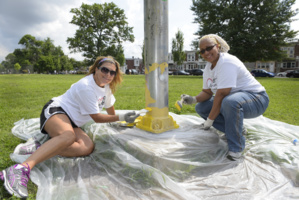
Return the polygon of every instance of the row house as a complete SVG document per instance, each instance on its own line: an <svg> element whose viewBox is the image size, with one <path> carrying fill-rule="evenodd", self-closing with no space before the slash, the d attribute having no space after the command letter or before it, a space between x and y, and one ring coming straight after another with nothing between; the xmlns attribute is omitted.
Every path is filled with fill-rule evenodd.
<svg viewBox="0 0 299 200"><path fill-rule="evenodd" d="M258 69L264 69L267 71L276 73L281 72L287 71L288 70L292 70L299 69L299 40L295 41L293 41L288 43L288 46L282 47L279 49L285 52L287 56L287 58L281 61L256 61L255 64L255 68Z"/></svg>
<svg viewBox="0 0 299 200"><path fill-rule="evenodd" d="M131 58L126 58L126 62L124 67L123 65L122 71L124 72L128 69L135 69L139 72L137 73L144 73L144 70L143 59L138 58L134 58L134 56Z"/></svg>
<svg viewBox="0 0 299 200"><path fill-rule="evenodd" d="M205 61L199 56L197 51L193 50L189 51L185 51L186 57L185 61L180 65L176 65L173 60L173 57L172 53L169 53L168 55L168 59L169 71L185 70L200 69L204 69L205 65L206 65L206 61Z"/></svg>
<svg viewBox="0 0 299 200"><path fill-rule="evenodd" d="M280 62L276 61L258 61L250 63L244 63L250 72L253 69L263 69L267 71L276 73L281 72L288 70L292 70L299 69L299 40L288 42L289 45L285 47L281 47L281 50L285 51L287 55L287 58ZM178 65L174 62L172 53L168 53L168 63L169 71L185 70L200 69L205 69L206 61L201 58L196 50L191 50L189 51L185 51L186 57L185 61L180 65ZM123 71L127 69L136 69L140 73L144 73L144 67L142 59L132 57L126 59L126 64Z"/></svg>

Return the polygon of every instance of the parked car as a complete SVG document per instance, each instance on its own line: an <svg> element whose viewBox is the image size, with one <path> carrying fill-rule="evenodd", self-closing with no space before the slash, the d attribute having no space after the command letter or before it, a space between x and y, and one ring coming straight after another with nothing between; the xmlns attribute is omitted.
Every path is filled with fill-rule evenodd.
<svg viewBox="0 0 299 200"><path fill-rule="evenodd" d="M174 70L173 75L189 75L191 74L183 70L177 70L179 71L175 71Z"/></svg>
<svg viewBox="0 0 299 200"><path fill-rule="evenodd" d="M295 78L299 78L299 70L293 70L285 75L287 76L285 77Z"/></svg>
<svg viewBox="0 0 299 200"><path fill-rule="evenodd" d="M254 69L256 70L252 70L251 73L254 77L274 77L275 75L274 73L266 71L267 70L259 69Z"/></svg>
<svg viewBox="0 0 299 200"><path fill-rule="evenodd" d="M127 69L125 73L130 75L131 74L139 74L137 70L135 69Z"/></svg>
<svg viewBox="0 0 299 200"><path fill-rule="evenodd" d="M190 70L189 73L192 75L203 75L203 70L201 69L192 69L194 70Z"/></svg>
<svg viewBox="0 0 299 200"><path fill-rule="evenodd" d="M276 76L282 77L286 77L287 73L292 72L290 71L295 71L293 70L285 70L287 71L277 73Z"/></svg>

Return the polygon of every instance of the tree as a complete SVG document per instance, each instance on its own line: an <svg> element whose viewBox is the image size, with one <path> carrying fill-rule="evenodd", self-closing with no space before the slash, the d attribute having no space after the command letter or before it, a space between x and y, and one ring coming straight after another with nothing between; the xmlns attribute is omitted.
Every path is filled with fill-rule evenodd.
<svg viewBox="0 0 299 200"><path fill-rule="evenodd" d="M12 53L8 54L5 58L5 61L3 63L4 67L9 70L15 69L14 68L14 64L18 63L17 62L17 58L14 53Z"/></svg>
<svg viewBox="0 0 299 200"><path fill-rule="evenodd" d="M186 57L184 50L183 52L184 43L184 39L183 34L179 29L175 36L176 37L172 39L172 53L174 62L178 65L184 64L183 63Z"/></svg>
<svg viewBox="0 0 299 200"><path fill-rule="evenodd" d="M16 71L17 73L21 68L21 67L19 63L16 63L14 66L14 68Z"/></svg>
<svg viewBox="0 0 299 200"><path fill-rule="evenodd" d="M5 70L4 66L1 64L0 65L0 72L4 72Z"/></svg>
<svg viewBox="0 0 299 200"><path fill-rule="evenodd" d="M1 63L4 69L8 70L10 73L15 67L16 62L21 66L21 70L26 71L36 71L39 73L50 72L64 70L69 70L73 69L72 63L69 58L64 53L61 47L59 46L56 47L51 39L47 37L44 41L38 40L33 36L27 34L20 39L19 43L23 48L15 49L13 53L8 54L3 62Z"/></svg>
<svg viewBox="0 0 299 200"><path fill-rule="evenodd" d="M22 49L16 49L15 52L16 56L18 54L19 61L22 62L20 60L22 56L23 60L27 60L32 64L30 65L35 65L39 58L42 53L41 50L41 48L44 42L36 39L34 36L27 34L20 39L20 40L18 44L23 45L24 48ZM16 52L17 50L17 53Z"/></svg>
<svg viewBox="0 0 299 200"><path fill-rule="evenodd" d="M126 17L123 10L117 7L114 3L109 3L88 5L83 3L80 8L74 8L70 10L74 15L70 23L74 24L78 26L74 38L66 38L72 53L75 52L83 52L83 56L87 58L92 63L98 56L102 56L109 55L108 53L117 53L110 55L116 57L125 57L117 54L123 54L123 52L119 51L123 41L134 41L134 36L132 32L133 27L129 27L126 21ZM113 44L116 49L112 52Z"/></svg>
<svg viewBox="0 0 299 200"><path fill-rule="evenodd" d="M108 47L106 51L106 55L113 55L118 62L119 62L120 66L123 66L125 62L124 51L122 45L118 44L120 45L116 46L113 44L112 46Z"/></svg>
<svg viewBox="0 0 299 200"><path fill-rule="evenodd" d="M292 21L292 17L298 13L298 9L293 12L291 8L295 1L296 0L225 0L227 1L219 0L192 0L193 2L191 9L196 16L195 23L198 23L200 27L196 34L200 37L207 34L215 33L222 37L227 41L231 48L230 53L235 55L243 61L270 60L279 60L283 59L285 55L280 49L280 47L286 45L287 40L295 37L298 31L294 31L290 30L290 22Z"/></svg>

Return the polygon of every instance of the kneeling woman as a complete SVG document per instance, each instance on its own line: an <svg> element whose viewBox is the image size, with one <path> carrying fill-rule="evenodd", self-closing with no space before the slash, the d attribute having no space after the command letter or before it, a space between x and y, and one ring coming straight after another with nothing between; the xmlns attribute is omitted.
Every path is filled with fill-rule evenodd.
<svg viewBox="0 0 299 200"><path fill-rule="evenodd" d="M256 80L246 68L244 64L236 57L226 52L231 48L220 36L213 34L202 36L199 42L200 52L201 56L207 61L203 75L203 90L196 96L182 95L183 103L188 104L197 103L195 109L200 116L206 120L202 125L202 129L208 129L212 126L217 129L225 133L227 139L229 151L227 157L232 160L236 160L240 158L245 147L245 136L246 130L243 124L243 118L254 118L264 113L268 106L269 102L269 98L264 87Z"/></svg>
<svg viewBox="0 0 299 200"><path fill-rule="evenodd" d="M120 115L116 115L114 107L115 99L113 94L116 90L116 86L122 82L122 76L119 63L112 57L99 57L90 68L88 75L72 85L63 95L51 99L44 107L41 114L41 132L49 135L51 139L40 146L37 142L29 147L25 145L18 149L20 154L32 154L25 162L10 167L2 171L3 175L4 185L9 193L22 198L28 196L27 183L29 178L30 170L37 164L49 159L54 156L58 155L66 157L73 157L86 156L92 153L94 149L94 143L84 131L80 127L89 121L93 120L98 123L121 121L125 121L132 123L138 116L134 112L130 112ZM108 114L99 113L104 107Z"/></svg>

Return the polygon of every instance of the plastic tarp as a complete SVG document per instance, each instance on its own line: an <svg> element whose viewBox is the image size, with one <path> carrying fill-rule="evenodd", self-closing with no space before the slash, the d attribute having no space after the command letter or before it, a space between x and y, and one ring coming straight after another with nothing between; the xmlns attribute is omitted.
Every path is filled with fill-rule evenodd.
<svg viewBox="0 0 299 200"><path fill-rule="evenodd" d="M243 158L238 161L231 161L226 158L228 149L224 134L213 129L205 131L198 127L204 120L198 116L170 114L180 127L176 129L159 134L155 134L136 128L125 128L116 123L99 124L90 122L83 128L95 142L95 150L89 157L67 158L57 156L37 165L31 172L31 179L38 187L36 198L41 200L86 199L133 200L137 199L148 200L180 199L184 200L215 199L227 200L236 199L299 199L299 146L292 143L292 139L299 138L299 126L291 125L277 121L271 120L262 116L254 119L247 119L243 122L248 131L246 138L246 148ZM39 132L39 120L38 118L17 121L12 130L13 135L25 140L34 137L44 142L47 138ZM17 162L23 162L28 156L11 154L11 159ZM116 111L120 113L126 111Z"/></svg>

